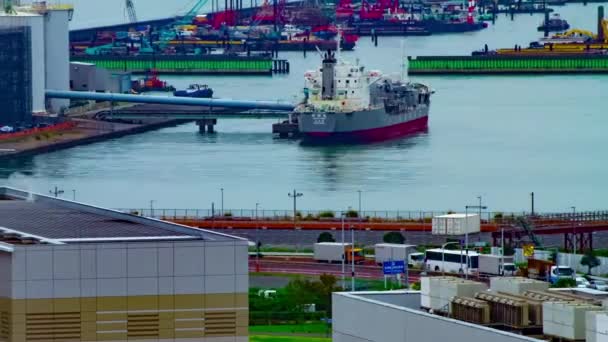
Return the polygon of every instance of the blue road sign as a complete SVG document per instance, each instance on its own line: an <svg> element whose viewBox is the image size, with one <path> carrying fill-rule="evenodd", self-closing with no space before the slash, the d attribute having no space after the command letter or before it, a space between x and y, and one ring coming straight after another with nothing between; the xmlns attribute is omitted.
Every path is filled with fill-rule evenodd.
<svg viewBox="0 0 608 342"><path fill-rule="evenodd" d="M405 273L405 262L402 260L399 260L395 261L388 261L383 263L383 272L385 275L389 275L400 274Z"/></svg>

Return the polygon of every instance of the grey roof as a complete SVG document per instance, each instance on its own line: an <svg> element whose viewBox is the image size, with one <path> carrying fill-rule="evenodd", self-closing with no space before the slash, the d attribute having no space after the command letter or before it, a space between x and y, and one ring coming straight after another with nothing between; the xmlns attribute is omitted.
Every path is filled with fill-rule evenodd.
<svg viewBox="0 0 608 342"><path fill-rule="evenodd" d="M119 242L121 237L127 240L134 238L156 238L170 240L180 240L186 238L210 240L232 240L240 238L165 222L83 204L25 192L13 189L0 187L0 229L5 228L48 239L106 239Z"/></svg>

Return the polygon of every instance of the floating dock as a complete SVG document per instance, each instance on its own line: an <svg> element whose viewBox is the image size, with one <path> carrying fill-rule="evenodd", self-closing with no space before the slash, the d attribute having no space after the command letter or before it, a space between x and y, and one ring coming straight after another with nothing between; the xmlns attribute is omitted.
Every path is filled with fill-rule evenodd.
<svg viewBox="0 0 608 342"><path fill-rule="evenodd" d="M478 74L550 74L573 73L608 73L608 55L598 55L579 55L529 56L501 55L479 56L438 56L408 57L409 63L409 73L415 75L440 75L459 74L463 75Z"/></svg>
<svg viewBox="0 0 608 342"><path fill-rule="evenodd" d="M288 73L290 68L287 60L275 60L269 57L250 57L228 56L191 56L187 55L181 56L170 56L148 55L141 56L83 55L75 55L70 58L72 62L80 62L91 63L110 70L129 71L133 73L145 73L150 70L153 69L162 74L207 74L230 75L270 75L273 73Z"/></svg>

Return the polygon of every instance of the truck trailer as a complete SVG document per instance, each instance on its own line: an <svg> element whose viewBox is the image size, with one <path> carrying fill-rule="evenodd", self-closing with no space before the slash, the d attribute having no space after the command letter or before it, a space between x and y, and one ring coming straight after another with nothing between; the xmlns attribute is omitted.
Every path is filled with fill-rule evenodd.
<svg viewBox="0 0 608 342"><path fill-rule="evenodd" d="M315 243L314 248L314 258L317 262L340 263L345 256L345 262L350 263L354 254L354 259L355 263L363 263L365 259L361 248L354 248L353 250L351 243L327 242L320 243Z"/></svg>
<svg viewBox="0 0 608 342"><path fill-rule="evenodd" d="M486 254L479 254L479 273L482 274L493 275L508 276L512 276L516 274L516 267L514 263L514 258L511 256L506 256Z"/></svg>

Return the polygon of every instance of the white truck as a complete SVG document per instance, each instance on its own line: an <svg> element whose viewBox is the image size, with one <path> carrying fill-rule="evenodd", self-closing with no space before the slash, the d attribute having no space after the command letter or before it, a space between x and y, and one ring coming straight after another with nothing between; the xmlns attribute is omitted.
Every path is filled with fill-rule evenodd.
<svg viewBox="0 0 608 342"><path fill-rule="evenodd" d="M379 243L374 245L375 262L380 265L387 261L408 260L408 264L409 262L408 256L412 253L416 252L416 246L414 245L397 244L383 243Z"/></svg>
<svg viewBox="0 0 608 342"><path fill-rule="evenodd" d="M480 254L478 260L478 270L480 274L496 275L505 276L512 276L516 274L517 270L512 256L505 256L485 254Z"/></svg>
<svg viewBox="0 0 608 342"><path fill-rule="evenodd" d="M345 262L350 263L352 259L353 251L355 263L360 263L365 261L361 248L356 248L352 249L350 243L328 242L323 242L321 243L315 243L314 248L314 258L317 262L340 263L342 260L343 255L345 255Z"/></svg>

